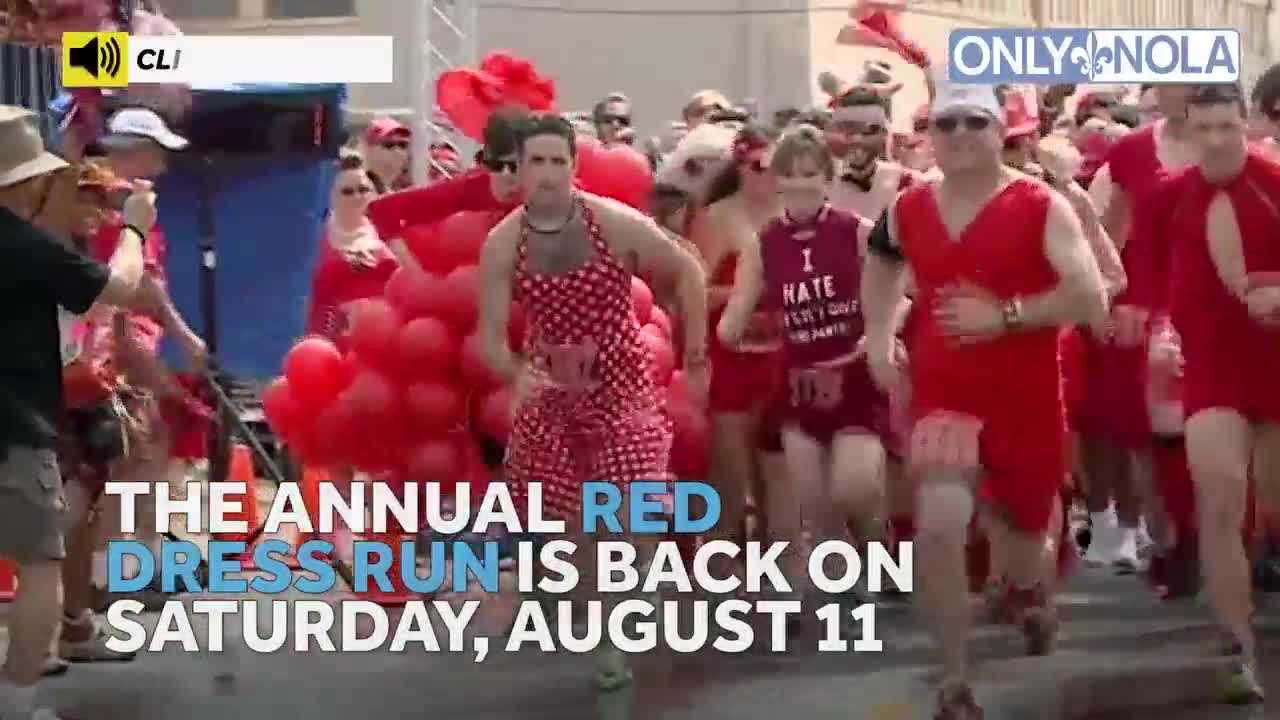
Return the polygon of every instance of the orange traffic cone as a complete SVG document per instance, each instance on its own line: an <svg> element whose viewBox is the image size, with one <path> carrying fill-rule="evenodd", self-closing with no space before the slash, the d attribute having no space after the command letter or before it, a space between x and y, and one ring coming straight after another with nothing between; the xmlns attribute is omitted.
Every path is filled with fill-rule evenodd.
<svg viewBox="0 0 1280 720"><path fill-rule="evenodd" d="M307 541L313 539L319 539L319 505L320 483L328 481L328 473L323 470L308 467L303 469L302 475L298 483L300 494L305 508L310 519L313 530L309 532L304 532L296 526L282 527L282 531L292 532L292 539L290 543L292 550L285 559L286 564L292 569L300 569L300 564L297 555L297 550Z"/></svg>
<svg viewBox="0 0 1280 720"><path fill-rule="evenodd" d="M417 594L411 591L403 581L401 555L403 542L411 538L402 528L390 527L386 533L367 532L363 534L365 540L385 543L393 553L388 574L392 589L388 592L378 587L376 583L371 582L366 592L362 593L362 597L384 607L400 607L418 598Z"/></svg>
<svg viewBox="0 0 1280 720"><path fill-rule="evenodd" d="M257 528L259 520L258 515L255 473L249 447L236 443L232 448L231 462L228 475L228 482L243 482L247 486L244 493L230 493L225 496L228 501L239 501L240 507L239 511L223 513L226 520L243 520L249 529L248 533L216 533L214 539L228 541L244 541L248 539L249 534ZM241 558L241 567L245 570L254 570L252 547L247 547Z"/></svg>
<svg viewBox="0 0 1280 720"><path fill-rule="evenodd" d="M8 603L13 601L15 597L18 581L15 567L9 562L4 560L0 560L0 603Z"/></svg>

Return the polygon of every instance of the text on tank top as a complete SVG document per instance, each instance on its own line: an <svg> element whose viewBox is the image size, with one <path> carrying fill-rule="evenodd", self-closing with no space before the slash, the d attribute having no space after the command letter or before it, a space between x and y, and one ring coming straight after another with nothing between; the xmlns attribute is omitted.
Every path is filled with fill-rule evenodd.
<svg viewBox="0 0 1280 720"><path fill-rule="evenodd" d="M916 281L915 320L907 346L912 349L912 375L918 396L987 402L1016 388L1039 392L1059 392L1058 327L1030 329L971 344L960 344L945 334L935 317L940 292L951 285L970 284L999 301L1035 295L1051 290L1059 280L1044 252L1044 231L1052 190L1033 180L1016 179L985 204L958 236L953 237L943 221L933 186L920 184L902 195L894 207L900 244Z"/></svg>
<svg viewBox="0 0 1280 720"><path fill-rule="evenodd" d="M765 295L762 304L781 311L783 318L783 339L788 366L797 367L832 361L850 354L863 334L863 324L859 302L861 266L858 250L859 218L852 213L825 206L813 220L797 222L785 217L771 222L761 235L762 251L765 274Z"/></svg>

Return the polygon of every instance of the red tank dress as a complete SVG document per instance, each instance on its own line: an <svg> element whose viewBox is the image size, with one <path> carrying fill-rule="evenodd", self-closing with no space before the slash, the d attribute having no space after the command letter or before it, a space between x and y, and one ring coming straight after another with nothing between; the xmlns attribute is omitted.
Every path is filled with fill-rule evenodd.
<svg viewBox="0 0 1280 720"><path fill-rule="evenodd" d="M524 310L529 330L529 354L534 367L548 377L565 377L554 367L569 361L578 369L581 385L546 383L517 409L506 460L507 477L513 496L522 504L530 482L543 482L544 509L549 517L571 520L581 515L581 483L600 480L624 485L633 481L665 479L671 440L670 424L660 407L659 396L649 371L650 353L640 334L631 299L631 274L608 247L588 205L579 201L595 253L584 267L564 274L539 274L527 266L527 224L522 229L513 296Z"/></svg>
<svg viewBox="0 0 1280 720"><path fill-rule="evenodd" d="M979 488L979 497L1002 508L1015 526L1030 534L1046 530L1067 464L1057 328L1032 329L969 345L959 345L943 334L934 317L939 290L960 281L975 284L1001 299L1039 294L1054 288L1059 278L1044 253L1044 227L1052 191L1027 179L1012 182L985 206L958 238L952 238L940 215L932 187L918 186L901 195L895 209L899 241L917 284L917 313L912 325L910 371L914 419L920 419L940 410L974 415L985 422L979 439L983 475Z"/></svg>
<svg viewBox="0 0 1280 720"><path fill-rule="evenodd" d="M1108 152L1107 161L1113 183L1125 192L1131 203L1131 226L1120 256L1128 279L1127 289L1113 301L1115 305L1133 305L1154 313L1160 311L1155 300L1158 247L1168 240L1157 230L1170 207L1161 200L1161 188L1171 173L1161 163L1157 155L1156 126L1149 126L1118 141ZM1104 439L1120 447L1135 449L1147 448L1151 442L1151 429L1146 396L1148 359L1145 339L1135 347L1121 347L1112 342L1101 342L1091 332L1082 335L1085 350L1084 365L1084 398L1079 409L1077 426L1083 434Z"/></svg>
<svg viewBox="0 0 1280 720"><path fill-rule="evenodd" d="M1231 201L1240 228L1247 273L1252 276L1270 274L1273 283L1280 283L1280 243L1276 235L1280 222L1280 164L1252 151L1241 174L1225 186L1210 185L1196 168L1185 176L1178 211L1170 231L1176 239L1170 262L1169 302L1172 319L1181 337L1184 360L1183 390L1186 417L1210 408L1232 408L1254 422L1280 422L1280 328L1259 324L1249 314L1246 305L1223 285L1211 258L1207 238L1207 213L1214 196L1224 191Z"/></svg>
<svg viewBox="0 0 1280 720"><path fill-rule="evenodd" d="M712 370L708 401L710 413L743 413L769 405L781 384L781 340L777 337L772 314L763 312L755 312L739 346L732 349L724 347L719 340L717 330L720 319L725 309L723 305L711 311L709 319L709 358ZM733 287L738 255L732 254L723 259L709 280L710 287Z"/></svg>
<svg viewBox="0 0 1280 720"><path fill-rule="evenodd" d="M798 222L786 217L772 221L762 232L761 241L765 272L765 304L782 312L787 389L785 423L795 426L821 442L829 442L839 432L859 432L889 437L889 399L873 383L865 359L851 359L864 330L859 301L861 268L857 237L862 223L857 215L826 206L810 221Z"/></svg>
<svg viewBox="0 0 1280 720"><path fill-rule="evenodd" d="M349 328L348 305L356 301L382 297L387 282L398 266L398 262L389 249L380 245L377 250L377 262L373 268L356 269L331 245L327 234L322 240L319 258L313 275L310 308L305 328L308 335L322 336L342 346L343 337Z"/></svg>

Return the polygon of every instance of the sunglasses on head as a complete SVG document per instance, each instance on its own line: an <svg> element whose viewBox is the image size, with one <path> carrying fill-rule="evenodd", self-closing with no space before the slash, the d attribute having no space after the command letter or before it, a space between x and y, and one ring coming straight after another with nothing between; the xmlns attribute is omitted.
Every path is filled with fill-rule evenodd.
<svg viewBox="0 0 1280 720"><path fill-rule="evenodd" d="M406 140L390 140L388 141L384 141L381 145L384 149L393 150L397 149L404 150L408 150L412 144Z"/></svg>
<svg viewBox="0 0 1280 720"><path fill-rule="evenodd" d="M962 117L952 116L936 117L932 122L934 128L943 133L952 133L962 126L967 130L975 132L987 129L991 124L991 118L984 115L970 115Z"/></svg>
<svg viewBox="0 0 1280 720"><path fill-rule="evenodd" d="M345 196L353 196L369 194L373 192L373 188L368 185L359 185L355 186L348 186L340 189L340 193Z"/></svg>
<svg viewBox="0 0 1280 720"><path fill-rule="evenodd" d="M490 158L485 158L483 163L487 169L496 174L510 173L515 174L518 169L518 163L514 160L506 160Z"/></svg>

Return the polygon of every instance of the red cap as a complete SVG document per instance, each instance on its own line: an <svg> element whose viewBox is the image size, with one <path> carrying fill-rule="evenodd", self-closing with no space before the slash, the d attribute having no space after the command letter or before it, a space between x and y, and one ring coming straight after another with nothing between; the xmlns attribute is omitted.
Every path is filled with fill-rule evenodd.
<svg viewBox="0 0 1280 720"><path fill-rule="evenodd" d="M1004 118L1007 138L1017 138L1032 135L1039 132L1039 121L1038 114L1032 111L1032 106L1026 93L1018 89L1011 89L1005 96Z"/></svg>
<svg viewBox="0 0 1280 720"><path fill-rule="evenodd" d="M388 138L397 135L405 137L411 136L411 131L407 126L392 118L383 116L375 118L369 124L365 132L365 141L371 144L376 144L382 142Z"/></svg>

